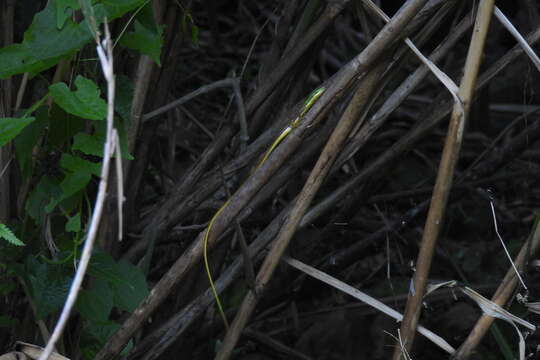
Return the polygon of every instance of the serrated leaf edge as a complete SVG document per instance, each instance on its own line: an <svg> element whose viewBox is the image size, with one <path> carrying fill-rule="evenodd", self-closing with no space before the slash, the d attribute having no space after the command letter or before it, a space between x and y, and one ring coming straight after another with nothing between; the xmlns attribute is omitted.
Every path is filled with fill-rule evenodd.
<svg viewBox="0 0 540 360"><path fill-rule="evenodd" d="M4 239L11 244L17 246L25 246L25 245L21 240L17 238L11 230L4 224L0 224L0 239Z"/></svg>

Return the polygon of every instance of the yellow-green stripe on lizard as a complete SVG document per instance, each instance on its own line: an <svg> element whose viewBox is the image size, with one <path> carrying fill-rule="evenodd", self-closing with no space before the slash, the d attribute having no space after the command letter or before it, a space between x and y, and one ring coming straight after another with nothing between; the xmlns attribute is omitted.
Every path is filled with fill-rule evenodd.
<svg viewBox="0 0 540 360"><path fill-rule="evenodd" d="M278 136L270 146L256 166L255 170L261 167L275 149L289 134L292 130L298 126L305 115L321 96L326 89L322 87L313 91L307 98L299 114ZM203 242L203 254L205 270L210 284L211 290L216 302L217 307L226 328L228 330L229 325L226 317L218 294L214 283L208 259L208 245L209 235L215 222L220 213L230 204L228 199L218 210L211 219L205 232Z"/></svg>

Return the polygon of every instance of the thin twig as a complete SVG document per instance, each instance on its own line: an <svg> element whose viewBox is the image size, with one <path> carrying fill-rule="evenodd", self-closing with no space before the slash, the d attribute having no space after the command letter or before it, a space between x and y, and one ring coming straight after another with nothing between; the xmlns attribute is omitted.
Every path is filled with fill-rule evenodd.
<svg viewBox="0 0 540 360"><path fill-rule="evenodd" d="M246 147L249 140L249 136L248 132L246 114L244 102L242 94L240 87L240 82L239 78L234 78L232 85L238 110L238 117L240 125L240 138L241 144L240 148L242 152Z"/></svg>
<svg viewBox="0 0 540 360"><path fill-rule="evenodd" d="M215 135L203 124L187 109L183 106L179 106L178 110L182 112L184 114L198 127L202 130L202 132L206 134L211 140L215 140Z"/></svg>
<svg viewBox="0 0 540 360"><path fill-rule="evenodd" d="M150 86L152 76L156 66L154 61L148 55L141 55L137 67L135 74L134 88L133 93L133 98L130 111L130 126L128 130L128 150L131 154L135 149L135 145L141 125L141 116ZM125 166L124 172L129 173L131 162L125 162L124 166Z"/></svg>
<svg viewBox="0 0 540 360"><path fill-rule="evenodd" d="M105 202L111 157L115 146L119 145L115 143L116 131L113 127L114 109L115 83L113 69L113 55L110 34L107 23L105 21L105 38L101 45L98 41L97 49L103 72L107 82L108 101L107 120L107 129L100 183L94 209L85 243L78 267L67 298L58 321L45 349L38 360L47 360L51 354L56 343L62 334L70 315L71 311L74 306L88 266L91 256Z"/></svg>
<svg viewBox="0 0 540 360"><path fill-rule="evenodd" d="M10 156L6 163L0 171L0 180L3 177L7 170L10 164L13 159L13 156Z"/></svg>
<svg viewBox="0 0 540 360"><path fill-rule="evenodd" d="M142 121L146 122L164 113L189 101L198 96L209 92L216 89L224 87L234 87L234 84L237 80L233 78L226 78L203 86L184 96L146 114L142 115Z"/></svg>
<svg viewBox="0 0 540 360"><path fill-rule="evenodd" d="M246 329L245 334L248 337L273 349L278 352L282 353L287 358L293 360L293 359L306 360L313 360L315 359L302 353L288 346L281 342L276 340L269 336L261 332L250 329Z"/></svg>
<svg viewBox="0 0 540 360"><path fill-rule="evenodd" d="M28 79L29 75L26 71L26 73L24 73L22 78L21 83L17 92L17 95L15 104L14 113L16 113L19 109L21 105L24 94L27 87Z"/></svg>
<svg viewBox="0 0 540 360"><path fill-rule="evenodd" d="M123 204L125 200L124 195L124 182L122 163L120 144L118 133L114 131L115 138L114 143L119 145L115 147L115 153L116 159L115 163L116 167L116 178L117 200L118 222L118 241L123 241Z"/></svg>
<svg viewBox="0 0 540 360"><path fill-rule="evenodd" d="M499 232L494 205L493 201L490 197L490 206L494 225L494 229L499 240L500 241L506 255L513 268L515 273L524 289L528 291L528 289L519 272L508 251L503 239Z"/></svg>

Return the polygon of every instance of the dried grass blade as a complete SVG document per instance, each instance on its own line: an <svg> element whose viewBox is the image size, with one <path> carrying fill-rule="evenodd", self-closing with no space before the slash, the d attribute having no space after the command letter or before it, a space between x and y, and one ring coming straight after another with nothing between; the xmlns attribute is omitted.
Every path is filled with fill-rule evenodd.
<svg viewBox="0 0 540 360"><path fill-rule="evenodd" d="M284 261L293 267L349 295L375 308L398 321L402 321L403 315L376 299L349 285L327 274L295 259L287 257L283 257ZM424 327L418 326L417 331L423 335L448 353L453 354L456 350L442 338Z"/></svg>
<svg viewBox="0 0 540 360"><path fill-rule="evenodd" d="M504 27L511 33L523 49L524 51L529 57L536 67L539 72L540 70L540 59L525 39L514 26L499 8L495 6L494 12L495 16Z"/></svg>
<svg viewBox="0 0 540 360"><path fill-rule="evenodd" d="M460 105L462 112L464 112L463 103L459 95L459 88L451 78L445 73L441 70L430 60L420 52L420 51L409 38L405 38L405 43L415 54L430 70L434 75L447 89L450 93L456 103ZM390 21L390 18L375 4L370 0L363 0L363 3L370 8L376 13L387 23Z"/></svg>
<svg viewBox="0 0 540 360"><path fill-rule="evenodd" d="M514 315L509 312L500 306L484 297L474 290L466 286L461 288L462 292L463 292L477 303L485 314L490 316L517 323L527 328L533 332L536 328L533 324Z"/></svg>
<svg viewBox="0 0 540 360"><path fill-rule="evenodd" d="M495 303L487 299L475 291L468 287L462 287L461 291L475 301L486 315L504 320L512 325L515 329L519 338L519 360L525 360L525 342L522 334L515 323L517 323L527 328L532 331L535 331L536 327L527 321L512 314Z"/></svg>

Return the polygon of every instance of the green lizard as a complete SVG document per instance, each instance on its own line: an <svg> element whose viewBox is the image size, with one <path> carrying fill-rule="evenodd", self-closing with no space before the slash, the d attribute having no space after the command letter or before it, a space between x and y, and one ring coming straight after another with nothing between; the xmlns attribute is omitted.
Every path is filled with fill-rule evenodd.
<svg viewBox="0 0 540 360"><path fill-rule="evenodd" d="M325 91L324 86L313 91L307 98L299 114L278 136L270 146L255 168L256 170L261 167L271 154L277 147L290 133L290 132L300 124L302 119L305 115ZM214 283L208 259L208 245L209 235L216 220L220 214L229 204L229 200L227 200L218 210L211 219L204 235L203 244L203 255L205 268L213 295L220 314L224 323L226 329L228 330L229 326L226 316Z"/></svg>

